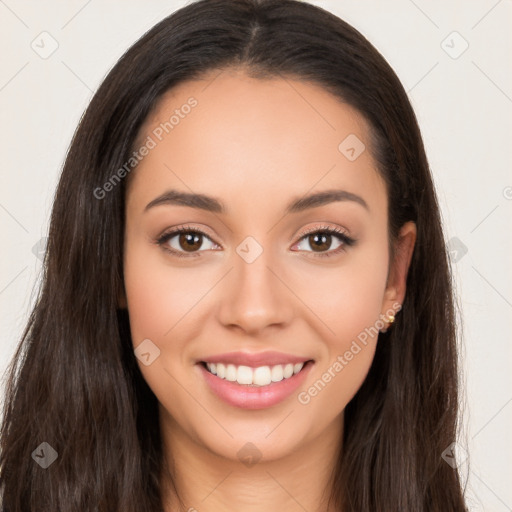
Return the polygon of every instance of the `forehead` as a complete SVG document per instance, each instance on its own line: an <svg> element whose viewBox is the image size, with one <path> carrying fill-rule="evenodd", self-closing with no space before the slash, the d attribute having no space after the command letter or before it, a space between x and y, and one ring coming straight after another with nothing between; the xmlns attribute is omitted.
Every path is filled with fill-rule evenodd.
<svg viewBox="0 0 512 512"><path fill-rule="evenodd" d="M279 196L287 204L289 198L303 195L312 190L345 187L350 192L381 196L373 199L373 203L386 201L384 186L370 153L369 130L366 122L357 111L318 85L285 77L266 79L251 78L239 70L212 71L199 80L183 82L166 93L141 127L135 149L151 139L152 148L140 162L130 178L129 195L141 200L148 200L163 192L165 187L202 193L226 199L228 214L230 209L230 200L261 201L272 197L275 204Z"/></svg>

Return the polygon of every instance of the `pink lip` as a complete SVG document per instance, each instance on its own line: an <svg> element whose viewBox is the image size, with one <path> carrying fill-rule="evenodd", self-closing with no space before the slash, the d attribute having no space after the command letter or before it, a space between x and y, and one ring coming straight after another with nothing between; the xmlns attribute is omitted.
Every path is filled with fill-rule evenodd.
<svg viewBox="0 0 512 512"><path fill-rule="evenodd" d="M312 358L301 357L274 351L268 351L257 353L237 352L232 352L205 357L205 358L197 361L199 362L217 363L232 364L238 366L242 365L255 368L261 366L272 366L282 364L284 365L290 363L294 364L306 362Z"/></svg>
<svg viewBox="0 0 512 512"><path fill-rule="evenodd" d="M297 389L303 383L314 363L312 361L308 361L300 372L287 379L264 386L241 385L236 382L227 381L214 375L207 370L203 363L199 363L196 365L199 369L210 389L221 399L230 405L244 409L264 409L280 403L294 393ZM296 362L301 362L305 359L303 359Z"/></svg>

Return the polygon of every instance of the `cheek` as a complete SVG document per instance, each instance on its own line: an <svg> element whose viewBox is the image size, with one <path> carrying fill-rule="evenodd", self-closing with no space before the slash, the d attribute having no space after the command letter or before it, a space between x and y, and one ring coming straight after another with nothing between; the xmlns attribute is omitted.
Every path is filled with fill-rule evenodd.
<svg viewBox="0 0 512 512"><path fill-rule="evenodd" d="M198 304L207 290L206 287L211 280L199 269L186 270L166 265L160 251L152 247L145 247L142 242L134 242L132 246L127 242L124 266L124 278L131 333L134 349L144 340L148 339L158 347L159 355L147 366L137 359L137 363L144 379L167 411L177 415L187 407L188 394L182 393L179 382L185 381L188 354L187 341L197 336L198 323L188 321L193 315L194 306Z"/></svg>
<svg viewBox="0 0 512 512"><path fill-rule="evenodd" d="M177 292L172 288L167 289L167 294L162 294L163 289L167 288L165 277L154 268L144 264L135 257L130 257L125 268L125 285L132 337L135 347L144 339L159 340L172 326L172 317L167 302L172 300Z"/></svg>
<svg viewBox="0 0 512 512"><path fill-rule="evenodd" d="M381 311L387 276L387 260L385 252L368 250L364 252L355 252L348 254L346 259L337 267L308 266L296 269L295 280L297 293L303 299L305 304L316 314L318 325L325 337L331 350L343 350L346 344L367 328L373 326L379 318ZM377 253L384 257L376 257Z"/></svg>
<svg viewBox="0 0 512 512"><path fill-rule="evenodd" d="M171 337L174 327L179 325L181 329L186 322L181 323L187 314L200 300L211 278L204 269L197 268L187 269L166 265L164 255L153 247L145 248L142 244L131 247L128 243L125 260L124 277L127 300L134 345L146 338L164 341Z"/></svg>
<svg viewBox="0 0 512 512"><path fill-rule="evenodd" d="M316 429L319 433L325 425L330 423L342 412L358 391L365 380L374 357L376 344L372 341L362 343L356 339L336 352L329 362L316 369L315 373L304 388L298 393L297 400L305 413L317 419Z"/></svg>
<svg viewBox="0 0 512 512"><path fill-rule="evenodd" d="M379 330L382 326L380 317L387 275L387 260L385 251L370 250L366 252L361 252L336 269L316 271L314 277L302 280L302 287L299 292L307 304L317 315L315 330L322 336L324 351L306 387L302 389L298 397L298 402L308 408L313 415L326 421L334 419L345 407L359 389L366 377L374 357Z"/></svg>

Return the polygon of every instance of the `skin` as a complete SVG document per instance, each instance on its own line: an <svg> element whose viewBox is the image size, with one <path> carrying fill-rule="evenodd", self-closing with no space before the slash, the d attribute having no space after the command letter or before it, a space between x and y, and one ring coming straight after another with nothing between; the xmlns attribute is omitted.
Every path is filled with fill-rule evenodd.
<svg viewBox="0 0 512 512"><path fill-rule="evenodd" d="M148 367L137 360L142 374L159 401L163 447L182 500L181 509L164 473L162 479L166 511L196 509L202 512L241 510L252 512L273 510L302 511L326 511L325 493L340 446L344 409L365 379L374 356L378 336L369 337L366 345L307 405L299 402L297 394L311 387L351 345L357 336L404 298L406 276L416 236L414 223L403 225L392 262L388 250L387 192L369 150L368 127L359 113L317 85L283 78L267 80L249 78L240 68L208 73L203 80L183 83L167 92L140 130L140 142L193 96L199 103L151 150L130 176L127 190L124 265L125 294L119 300L128 309L134 347L149 338L161 353ZM286 400L271 408L249 411L226 404L210 391L195 362L209 355L239 350L249 352L273 350L304 356L315 361L304 385ZM177 257L154 242L163 232L182 225L196 227L205 233L197 256ZM147 204L169 189L213 195L225 204L226 213L213 213L183 205L163 204L144 211ZM304 195L331 189L343 189L364 198L368 209L354 201L337 201L297 213L284 214L287 203ZM357 242L330 257L317 256L341 246L336 236L320 251L304 233L307 228L340 228ZM350 134L355 134L368 148L354 161L349 161L337 146ZM250 235L264 250L250 265L235 250ZM248 441L257 447L262 460L247 468L236 454ZM165 244L187 255L177 236Z"/></svg>

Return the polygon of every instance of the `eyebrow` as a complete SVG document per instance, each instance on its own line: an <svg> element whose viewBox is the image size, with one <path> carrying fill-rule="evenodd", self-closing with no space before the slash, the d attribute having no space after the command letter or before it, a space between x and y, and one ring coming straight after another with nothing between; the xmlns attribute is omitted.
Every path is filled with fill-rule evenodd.
<svg viewBox="0 0 512 512"><path fill-rule="evenodd" d="M154 207L164 205L179 205L204 210L210 212L223 214L227 211L222 202L216 198L207 195L195 193L191 193L175 190L169 190L154 199L145 207L144 212ZM315 193L295 199L286 207L285 214L296 213L312 208L319 207L333 202L350 201L358 204L369 210L367 203L362 197L353 193L343 190L334 189Z"/></svg>

